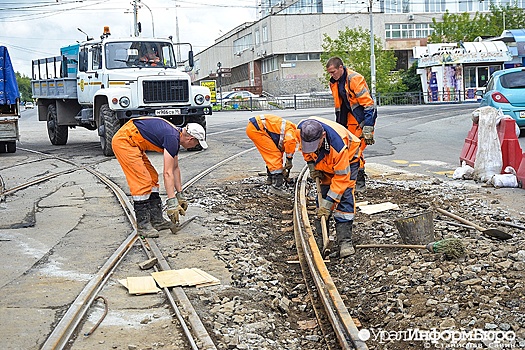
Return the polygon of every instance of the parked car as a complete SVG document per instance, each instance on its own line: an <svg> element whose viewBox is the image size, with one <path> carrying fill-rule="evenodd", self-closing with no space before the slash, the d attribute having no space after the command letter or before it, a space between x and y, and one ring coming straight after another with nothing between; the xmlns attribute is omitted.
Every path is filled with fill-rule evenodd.
<svg viewBox="0 0 525 350"><path fill-rule="evenodd" d="M496 71L492 75L487 83L485 91L477 91L476 95L483 97L479 106L491 106L497 109L501 109L504 115L512 117L521 130L521 135L525 135L525 67L514 68Z"/></svg>
<svg viewBox="0 0 525 350"><path fill-rule="evenodd" d="M34 106L33 102L26 102L25 105L25 109L33 109L34 107Z"/></svg>
<svg viewBox="0 0 525 350"><path fill-rule="evenodd" d="M222 103L225 104L231 104L235 102L236 101L248 101L251 99L256 99L260 97L248 91L233 91L225 95L223 93L223 98Z"/></svg>

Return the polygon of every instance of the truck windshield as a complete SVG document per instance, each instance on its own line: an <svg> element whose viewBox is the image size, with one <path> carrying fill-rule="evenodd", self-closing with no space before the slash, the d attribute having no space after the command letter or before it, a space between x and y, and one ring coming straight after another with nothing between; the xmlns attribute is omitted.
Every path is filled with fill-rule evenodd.
<svg viewBox="0 0 525 350"><path fill-rule="evenodd" d="M173 47L170 42L138 41L127 41L125 42L114 42L106 43L105 48L105 63L107 69L117 69L133 67L172 68L176 68L176 63L173 52Z"/></svg>

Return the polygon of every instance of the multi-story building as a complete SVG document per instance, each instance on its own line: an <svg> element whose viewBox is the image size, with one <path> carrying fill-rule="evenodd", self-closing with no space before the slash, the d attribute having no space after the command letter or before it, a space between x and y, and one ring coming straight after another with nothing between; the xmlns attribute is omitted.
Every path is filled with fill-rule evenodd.
<svg viewBox="0 0 525 350"><path fill-rule="evenodd" d="M259 0L259 18L254 22L244 23L218 38L213 45L195 55L196 64L193 76L195 81L217 79L223 90L244 89L260 94L264 91L272 95L287 95L323 91L327 90L324 65L320 58L324 36L337 38L338 32L350 28L361 27L368 30L372 27L375 37L380 37L385 49L393 50L397 58L397 69L407 69L414 62L413 47L426 46L428 37L432 32L431 24L433 18L440 20L444 12L478 12L489 11L490 2L473 0L364 0ZM232 69L225 76L217 77L217 71L219 67ZM525 0L517 0L516 5L524 8ZM494 4L498 5L498 1L507 4L506 0L495 0Z"/></svg>

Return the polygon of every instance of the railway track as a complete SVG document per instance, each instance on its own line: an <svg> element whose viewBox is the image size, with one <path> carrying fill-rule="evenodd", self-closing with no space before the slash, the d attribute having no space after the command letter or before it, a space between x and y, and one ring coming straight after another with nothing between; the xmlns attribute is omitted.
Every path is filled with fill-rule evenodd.
<svg viewBox="0 0 525 350"><path fill-rule="evenodd" d="M105 313L88 333L92 333L103 320L107 312L108 302L102 295L103 289L130 251L139 244L144 254L144 259L156 257L159 262L155 271L172 269L154 239L142 239L136 235L136 224L131 203L120 187L103 174L93 169L98 163L79 165L70 160L25 149L19 149L39 156L39 160L30 160L25 165L30 165L37 161L45 162L50 159L67 165L67 169L50 173L37 179L31 179L12 188L5 188L1 196L8 196L60 177L67 176L72 173L83 172L90 174L109 189L120 205L133 229L106 261L78 293L74 300L53 327L51 333L47 335L41 349L54 349L75 348L75 340L81 337L80 330L86 328L85 321L97 299L104 301ZM336 335L339 346L343 349L366 349L366 345L358 339L356 328L332 282L321 258L309 225L305 204L306 174L303 169L297 184L294 208L294 225L301 265L306 281L313 281L317 289L309 296L313 304L318 304L316 311L322 325L321 320L328 320L333 330L324 331L326 336ZM184 335L187 348L196 349L216 349L215 344L182 288L163 288L166 302L179 325L179 329ZM250 148L229 157L201 172L187 181L183 186L186 191L198 181L219 167L253 150ZM313 295L319 295L318 299Z"/></svg>

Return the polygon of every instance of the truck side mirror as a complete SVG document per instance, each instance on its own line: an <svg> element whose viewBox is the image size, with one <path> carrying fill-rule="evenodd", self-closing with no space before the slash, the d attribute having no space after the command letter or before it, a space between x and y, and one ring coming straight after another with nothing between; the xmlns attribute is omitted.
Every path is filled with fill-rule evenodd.
<svg viewBox="0 0 525 350"><path fill-rule="evenodd" d="M191 49L188 53L188 65L193 68L194 64L194 59L193 52Z"/></svg>
<svg viewBox="0 0 525 350"><path fill-rule="evenodd" d="M86 72L88 67L88 52L84 50L83 50L79 52L79 71Z"/></svg>

